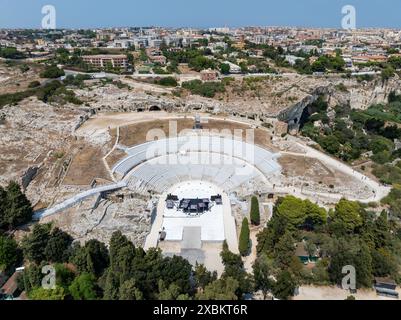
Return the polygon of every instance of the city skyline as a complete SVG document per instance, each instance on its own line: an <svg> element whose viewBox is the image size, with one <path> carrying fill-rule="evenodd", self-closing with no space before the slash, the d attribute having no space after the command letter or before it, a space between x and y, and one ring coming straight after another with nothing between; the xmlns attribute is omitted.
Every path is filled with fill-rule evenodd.
<svg viewBox="0 0 401 320"><path fill-rule="evenodd" d="M398 14L401 4L395 0L389 0L384 3L374 0L367 1L347 0L326 1L316 0L305 0L301 2L294 0L285 0L278 2L258 0L250 0L246 2L238 0L231 1L223 0L216 3L210 0L187 3L181 0L164 1L154 0L144 3L136 1L118 0L114 1L112 7L105 1L95 1L90 0L83 3L76 0L65 2L58 0L49 1L39 0L30 1L26 0L13 1L7 0L0 0L0 28L40 28L43 15L41 11L42 7L49 4L55 6L57 15L57 28L96 28L146 26L159 26L175 28L184 27L202 28L215 27L273 26L305 27L316 28L341 28L342 15L341 8L346 5L353 5L356 9L356 28L401 28L401 22L398 18Z"/></svg>

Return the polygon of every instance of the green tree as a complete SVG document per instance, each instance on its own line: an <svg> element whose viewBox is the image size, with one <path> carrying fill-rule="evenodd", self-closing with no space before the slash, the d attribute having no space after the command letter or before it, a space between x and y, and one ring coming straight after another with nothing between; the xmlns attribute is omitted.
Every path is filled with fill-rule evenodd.
<svg viewBox="0 0 401 320"><path fill-rule="evenodd" d="M330 264L329 258L324 258L319 260L318 260L315 266L312 270L313 279L313 283L320 285L329 285L330 283L330 279L328 271L329 262Z"/></svg>
<svg viewBox="0 0 401 320"><path fill-rule="evenodd" d="M22 273L17 279L18 284L18 288L22 291L26 291L28 293L34 288L40 287L41 286L41 282L43 278L43 275L41 271L41 267L38 266L34 264L33 264L28 267L26 267Z"/></svg>
<svg viewBox="0 0 401 320"><path fill-rule="evenodd" d="M293 196L285 196L277 206L276 210L278 215L285 217L292 226L297 227L303 224L306 218L306 205L304 201Z"/></svg>
<svg viewBox="0 0 401 320"><path fill-rule="evenodd" d="M342 199L336 204L334 213L331 218L332 219L331 224L332 228L337 232L344 233L349 233L353 232L362 225L363 221L361 216L361 212L362 208L360 207L359 203L351 201L344 199Z"/></svg>
<svg viewBox="0 0 401 320"><path fill-rule="evenodd" d="M332 248L329 253L330 257L329 273L331 281L336 284L340 284L344 276L342 272L343 267L349 265L354 266L356 271L356 284L358 288L365 287L370 287L372 283L372 258L368 246L356 237L348 238L344 238L334 239Z"/></svg>
<svg viewBox="0 0 401 320"><path fill-rule="evenodd" d="M197 299L202 300L237 300L238 298L235 292L239 289L239 284L237 280L231 277L226 278L218 279L207 285L202 293L198 293L196 296Z"/></svg>
<svg viewBox="0 0 401 320"><path fill-rule="evenodd" d="M374 223L373 231L374 233L374 238L375 246L376 248L387 247L391 245L391 230L389 220L388 222L387 212L383 210L380 215L376 220Z"/></svg>
<svg viewBox="0 0 401 320"><path fill-rule="evenodd" d="M260 223L260 215L259 202L257 197L255 196L253 196L251 200L250 219L252 224L258 226Z"/></svg>
<svg viewBox="0 0 401 320"><path fill-rule="evenodd" d="M311 241L307 241L304 246L306 251L310 257L313 257L316 253L317 248L315 244Z"/></svg>
<svg viewBox="0 0 401 320"><path fill-rule="evenodd" d="M58 228L54 228L51 233L48 241L44 250L44 254L47 261L52 262L64 262L68 261L68 250L73 240L71 236L67 233L63 231Z"/></svg>
<svg viewBox="0 0 401 320"><path fill-rule="evenodd" d="M70 286L76 275L72 270L65 265L60 263L58 263L54 265L56 273L56 285L65 289L65 292L68 292L68 287Z"/></svg>
<svg viewBox="0 0 401 320"><path fill-rule="evenodd" d="M194 273L194 281L195 279L196 287L199 288L204 289L208 284L216 280L217 278L217 274L216 272L212 273L206 269L206 267L202 264L200 264L196 263Z"/></svg>
<svg viewBox="0 0 401 320"><path fill-rule="evenodd" d="M239 251L242 256L244 256L248 254L250 246L250 232L249 228L248 219L246 218L244 218L242 222L242 225L239 240Z"/></svg>
<svg viewBox="0 0 401 320"><path fill-rule="evenodd" d="M224 267L224 271L221 278L225 278L229 277L233 278L237 280L239 285L238 289L236 290L236 294L238 298L242 298L243 294L252 291L251 285L252 286L251 280L244 268L244 265L240 255L232 253L228 248L226 241L224 241L223 245L223 249L220 255L221 255L222 260Z"/></svg>
<svg viewBox="0 0 401 320"><path fill-rule="evenodd" d="M112 235L109 244L110 264L115 266L118 260L119 250L124 247L132 245L132 243L128 240L129 239L120 232L122 231L115 231Z"/></svg>
<svg viewBox="0 0 401 320"><path fill-rule="evenodd" d="M71 262L76 265L79 273L90 273L96 276L100 276L103 272L109 265L109 254L107 249L104 243L99 242L98 240L94 239L87 241L83 247L77 245L74 247L72 255L70 259Z"/></svg>
<svg viewBox="0 0 401 320"><path fill-rule="evenodd" d="M7 201L7 193L5 189L1 186L0 187L0 230L5 224L5 211L7 204L6 199Z"/></svg>
<svg viewBox="0 0 401 320"><path fill-rule="evenodd" d="M253 267L253 272L255 285L255 289L257 290L261 290L265 300L267 296L267 293L271 290L273 286L273 282L271 278L271 268L270 264L266 255L262 255L256 259L254 264Z"/></svg>
<svg viewBox="0 0 401 320"><path fill-rule="evenodd" d="M158 284L159 288L159 292L158 299L161 300L188 300L189 296L186 294L181 294L180 291L180 287L174 283L171 283L167 288L164 281L160 279Z"/></svg>
<svg viewBox="0 0 401 320"><path fill-rule="evenodd" d="M396 260L394 256L388 249L384 248L380 248L371 252L372 258L372 264L373 274L378 277L392 276L392 277L397 275L399 267Z"/></svg>
<svg viewBox="0 0 401 320"><path fill-rule="evenodd" d="M388 80L394 76L395 75L395 71L393 67L392 66L388 66L382 70L381 77L384 82Z"/></svg>
<svg viewBox="0 0 401 320"><path fill-rule="evenodd" d="M75 279L69 287L69 290L72 296L76 300L96 300L98 297L98 290L95 275L87 273L83 273Z"/></svg>
<svg viewBox="0 0 401 320"><path fill-rule="evenodd" d="M215 64L214 61L208 58L201 55L199 55L189 60L189 67L198 72L202 70L210 68L213 69L215 68Z"/></svg>
<svg viewBox="0 0 401 320"><path fill-rule="evenodd" d="M315 204L308 200L305 200L304 202L306 206L306 218L305 223L310 225L314 227L315 226L322 225L326 223L327 221L327 213L325 209L320 207L316 204Z"/></svg>
<svg viewBox="0 0 401 320"><path fill-rule="evenodd" d="M279 241L288 229L293 228L290 224L286 216L278 214L277 209L278 205L277 203L273 210L273 215L270 221L268 222L267 227L262 230L257 236L258 243L257 246L257 251L259 254L265 252L265 253L269 252L273 252L275 246ZM282 197L278 202L283 201Z"/></svg>
<svg viewBox="0 0 401 320"><path fill-rule="evenodd" d="M57 285L55 289L45 289L41 287L36 288L32 290L29 294L29 298L32 300L64 300L66 295L65 290L63 287L59 287Z"/></svg>
<svg viewBox="0 0 401 320"><path fill-rule="evenodd" d="M50 224L36 224L33 228L32 233L24 237L21 244L23 250L24 256L27 260L40 264L42 261L46 260L45 249L50 238L50 234L51 226Z"/></svg>
<svg viewBox="0 0 401 320"><path fill-rule="evenodd" d="M26 57L26 55L22 52L18 51L15 47L7 47L3 48L0 48L0 57L7 59L22 59Z"/></svg>
<svg viewBox="0 0 401 320"><path fill-rule="evenodd" d="M295 241L290 231L286 231L286 233L281 237L279 241L276 245L274 249L274 250L275 264L276 262L278 268L284 269L289 267L291 263L295 250Z"/></svg>
<svg viewBox="0 0 401 320"><path fill-rule="evenodd" d="M340 149L341 145L336 136L332 135L327 135L329 136L323 136L318 139L318 142L323 149L329 153L335 155L337 155Z"/></svg>
<svg viewBox="0 0 401 320"><path fill-rule="evenodd" d="M228 64L224 63L223 62L220 66L220 70L222 74L226 75L230 73L230 66Z"/></svg>
<svg viewBox="0 0 401 320"><path fill-rule="evenodd" d="M3 211L0 215L0 227L6 227L10 229L14 229L16 227L31 221L33 212L32 207L30 202L27 198L22 192L20 187L18 183L13 181L8 184L6 190L5 199L1 205ZM4 197L4 190L3 192L2 192Z"/></svg>
<svg viewBox="0 0 401 320"><path fill-rule="evenodd" d="M191 287L192 265L185 259L179 256L173 256L172 258L170 257L165 258L162 263L161 278L165 280L166 286L170 286L173 283L178 286L180 293L185 293L190 291Z"/></svg>
<svg viewBox="0 0 401 320"><path fill-rule="evenodd" d="M119 300L143 300L143 296L142 292L138 289L134 280L133 279L129 279L124 282L121 286L119 292Z"/></svg>
<svg viewBox="0 0 401 320"><path fill-rule="evenodd" d="M111 267L110 267L100 279L105 281L104 282L100 281L101 285L103 289L103 299L108 300L118 300L119 298L120 292L120 274L116 272L115 273Z"/></svg>
<svg viewBox="0 0 401 320"><path fill-rule="evenodd" d="M49 78L53 79L58 78L65 75L65 72L57 67L56 65L52 65L47 67L46 68L42 73L41 71L40 76L43 78Z"/></svg>
<svg viewBox="0 0 401 320"><path fill-rule="evenodd" d="M281 300L287 300L294 295L294 292L296 288L296 282L295 280L289 271L285 270L281 272L280 272L277 278L277 281L274 283L272 291L274 296L275 297Z"/></svg>
<svg viewBox="0 0 401 320"><path fill-rule="evenodd" d="M158 80L157 79L156 83L163 86L173 87L175 87L179 84L178 83L176 79L177 78L171 77L165 77Z"/></svg>
<svg viewBox="0 0 401 320"><path fill-rule="evenodd" d="M21 260L21 253L15 240L6 236L4 236L0 234L0 272L8 270L12 268L16 267L17 263Z"/></svg>

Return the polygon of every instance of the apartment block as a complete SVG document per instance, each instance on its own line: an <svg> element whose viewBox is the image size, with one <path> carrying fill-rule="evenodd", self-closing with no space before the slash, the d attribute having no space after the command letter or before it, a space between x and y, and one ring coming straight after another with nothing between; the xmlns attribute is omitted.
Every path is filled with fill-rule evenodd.
<svg viewBox="0 0 401 320"><path fill-rule="evenodd" d="M87 55L89 56L84 56L82 57L84 62L98 69L105 69L109 66L112 66L113 68L120 69L127 69L128 67L128 60L126 55Z"/></svg>

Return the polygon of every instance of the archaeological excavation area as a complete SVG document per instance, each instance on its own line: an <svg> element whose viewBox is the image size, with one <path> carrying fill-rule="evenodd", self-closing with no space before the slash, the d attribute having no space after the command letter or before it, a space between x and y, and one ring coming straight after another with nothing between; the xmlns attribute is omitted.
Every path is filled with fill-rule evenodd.
<svg viewBox="0 0 401 320"><path fill-rule="evenodd" d="M21 161L31 172L16 168L10 171L16 162L11 149L6 160L3 155L0 160L8 169L1 174L6 179L22 174L26 182L26 191L35 206L35 218L43 222L53 222L73 235L76 240L83 241L94 238L107 242L114 231L120 230L136 244L147 248L157 246L167 255L180 254L193 263L200 262L220 273L223 269L219 256L222 244L225 239L231 250L236 253L241 220L249 213L249 198L257 194L262 205L261 216L263 224L270 220L272 205L277 197L291 194L329 207L343 197L364 202L376 201L388 193L388 189L345 164L320 152L298 137L281 134L283 123L273 118L268 126L257 120L239 118L232 116L194 112L179 113L160 111L96 113L89 117L82 112L61 110L41 116L41 119L48 117L46 124L39 127L35 120L35 112L40 113L40 104L36 103L32 112L20 107L13 120L8 120L6 126L18 129L23 118L24 132L28 126L32 134L21 147L19 154ZM47 132L53 139L44 139ZM17 112L11 108L8 112Z"/></svg>

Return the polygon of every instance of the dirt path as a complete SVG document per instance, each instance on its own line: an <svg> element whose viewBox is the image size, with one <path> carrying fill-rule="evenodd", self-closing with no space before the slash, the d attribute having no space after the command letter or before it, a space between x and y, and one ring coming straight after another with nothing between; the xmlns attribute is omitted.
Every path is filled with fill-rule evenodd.
<svg viewBox="0 0 401 320"><path fill-rule="evenodd" d="M308 286L301 286L299 289L299 294L292 299L297 300L343 300L352 294L348 293L350 292L337 287L327 286L322 287ZM358 300L393 300L395 299L379 296L377 295L375 291L371 289L367 290L358 290L356 294L352 295ZM401 293L401 289L398 289L398 292Z"/></svg>
<svg viewBox="0 0 401 320"><path fill-rule="evenodd" d="M251 229L250 233L251 247L251 251L249 255L244 258L244 266L246 271L250 273L250 272L254 272L253 271L252 267L254 262L256 259L257 255L256 253L257 239L256 235L260 232L260 228L256 228L258 229Z"/></svg>

